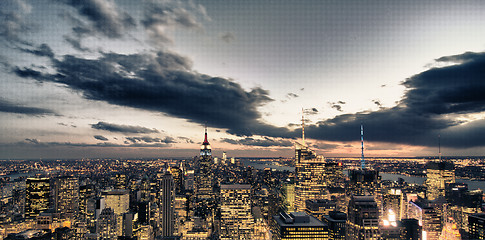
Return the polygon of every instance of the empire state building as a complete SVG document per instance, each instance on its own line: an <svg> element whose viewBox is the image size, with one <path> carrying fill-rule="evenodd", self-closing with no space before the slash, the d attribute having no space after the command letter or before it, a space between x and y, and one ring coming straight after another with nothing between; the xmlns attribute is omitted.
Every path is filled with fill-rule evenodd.
<svg viewBox="0 0 485 240"><path fill-rule="evenodd" d="M212 198L213 192L213 178L211 170L211 165L213 161L212 158L211 147L208 141L207 136L207 127L205 130L205 136L204 141L201 146L199 160L198 164L199 166L198 171L196 175L197 195L197 199L207 199Z"/></svg>

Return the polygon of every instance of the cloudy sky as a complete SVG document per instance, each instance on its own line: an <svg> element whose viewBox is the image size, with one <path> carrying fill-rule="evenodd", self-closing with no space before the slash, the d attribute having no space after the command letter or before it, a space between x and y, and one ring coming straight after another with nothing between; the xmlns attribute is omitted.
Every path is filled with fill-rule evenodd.
<svg viewBox="0 0 485 240"><path fill-rule="evenodd" d="M163 157L191 157L197 154L207 124L211 144L217 157L225 150L229 156L293 156L293 142L301 140L301 118L304 111L306 142L323 156L360 156L360 124L364 124L367 156L412 156L437 155L439 138L444 155L485 155L485 1L352 1L348 0L326 1L194 0L190 1L72 0L2 0L0 6L0 158Z"/></svg>

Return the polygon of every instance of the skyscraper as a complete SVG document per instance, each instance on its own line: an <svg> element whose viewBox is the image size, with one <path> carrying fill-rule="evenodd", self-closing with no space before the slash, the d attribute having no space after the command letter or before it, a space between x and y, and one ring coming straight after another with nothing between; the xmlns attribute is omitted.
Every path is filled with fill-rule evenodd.
<svg viewBox="0 0 485 240"><path fill-rule="evenodd" d="M42 212L49 209L50 189L50 183L49 178L27 178L26 183L26 189L25 212L25 218L30 219L34 219Z"/></svg>
<svg viewBox="0 0 485 240"><path fill-rule="evenodd" d="M349 205L348 210L347 229L347 240L376 240L380 237L378 228L379 222L379 210L373 196L352 196Z"/></svg>
<svg viewBox="0 0 485 240"><path fill-rule="evenodd" d="M94 198L95 194L94 189L94 185L89 184L87 185L83 185L79 187L79 215L81 219L86 220L87 214L87 208L88 200L92 198Z"/></svg>
<svg viewBox="0 0 485 240"><path fill-rule="evenodd" d="M422 233L421 235L423 239L432 240L438 240L441 232L441 219L438 210L434 208L429 206L423 199L418 199L417 201L413 201L409 202L408 207L408 218L413 218L418 220L420 226L422 226Z"/></svg>
<svg viewBox="0 0 485 240"><path fill-rule="evenodd" d="M211 147L208 141L207 134L207 127L205 130L205 136L204 141L201 146L200 153L198 160L198 164L199 166L196 173L196 195L198 199L208 199L213 197L213 178L211 169L212 165L212 158Z"/></svg>
<svg viewBox="0 0 485 240"><path fill-rule="evenodd" d="M349 171L349 177L350 181L346 189L348 195L369 195L374 196L378 190L379 186L379 176L377 170L365 169L354 169Z"/></svg>
<svg viewBox="0 0 485 240"><path fill-rule="evenodd" d="M305 144L295 143L295 155L296 159L295 172L295 207L296 211L305 211L305 200L321 198L325 191L325 162L323 157L317 155L310 149Z"/></svg>
<svg viewBox="0 0 485 240"><path fill-rule="evenodd" d="M59 177L54 179L54 197L55 211L68 218L77 216L79 209L79 182L77 177L67 176Z"/></svg>
<svg viewBox="0 0 485 240"><path fill-rule="evenodd" d="M173 236L174 231L175 219L175 191L173 178L171 173L168 169L162 177L160 185L160 211L161 229L161 233L162 237L168 237Z"/></svg>
<svg viewBox="0 0 485 240"><path fill-rule="evenodd" d="M252 234L254 220L251 214L251 202L250 198L251 186L244 184L221 184L221 226L220 239L251 239L251 232Z"/></svg>
<svg viewBox="0 0 485 240"><path fill-rule="evenodd" d="M403 197L403 195L400 189L391 188L393 189L388 189L388 191L387 192L383 194L383 211L382 216L387 217L389 217L390 214L394 214L395 218L395 220L401 220L401 215L402 209L401 205Z"/></svg>
<svg viewBox="0 0 485 240"><path fill-rule="evenodd" d="M111 208L116 217L117 232L117 236L122 236L123 232L123 215L129 211L129 193L127 190L115 189L117 190L106 191L102 192L102 196L104 197L105 201L105 208Z"/></svg>
<svg viewBox="0 0 485 240"><path fill-rule="evenodd" d="M427 192L426 192L428 200L433 200L441 196L445 196L445 190L446 184L455 183L455 174L454 165L451 161L441 160L437 161L432 161L428 162L426 166L427 172L427 178L425 184L427 188Z"/></svg>
<svg viewBox="0 0 485 240"><path fill-rule="evenodd" d="M378 171L366 168L364 154L364 138L363 125L361 125L361 166L359 169L349 170L349 177L350 181L346 189L348 196L353 195L370 195L375 197L376 193L379 189L379 176Z"/></svg>

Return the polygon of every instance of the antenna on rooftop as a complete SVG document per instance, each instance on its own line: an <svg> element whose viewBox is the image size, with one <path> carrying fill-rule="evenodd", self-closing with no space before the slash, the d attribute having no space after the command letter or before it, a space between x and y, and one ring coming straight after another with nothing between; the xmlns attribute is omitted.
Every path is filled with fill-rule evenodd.
<svg viewBox="0 0 485 240"><path fill-rule="evenodd" d="M365 165L364 150L364 136L363 125L361 122L361 169L363 170L365 169Z"/></svg>
<svg viewBox="0 0 485 240"><path fill-rule="evenodd" d="M302 107L302 121L301 119L302 123L302 144L305 145L305 139L304 124L304 110Z"/></svg>

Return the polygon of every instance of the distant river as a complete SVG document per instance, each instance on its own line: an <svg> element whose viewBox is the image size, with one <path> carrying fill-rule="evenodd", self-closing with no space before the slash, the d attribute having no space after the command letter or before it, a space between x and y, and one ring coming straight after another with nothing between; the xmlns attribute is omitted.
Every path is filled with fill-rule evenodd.
<svg viewBox="0 0 485 240"><path fill-rule="evenodd" d="M263 170L265 168L270 168L274 169L278 171L294 171L295 167L281 166L276 165L271 161L254 161L247 159L241 159L242 163L246 166L251 166L257 169ZM422 177L408 176L399 174L383 173L379 173L382 179L383 180L387 180L396 181L400 178L404 179L408 183L413 183L422 185L425 182L426 178ZM485 181L475 181L471 180L457 179L456 182L463 183L467 183L469 190L474 190L478 189L485 190Z"/></svg>
<svg viewBox="0 0 485 240"><path fill-rule="evenodd" d="M284 166L274 165L276 164L272 161L255 161L247 159L241 159L241 161L244 165L245 166L251 166L255 168L256 169L262 170L266 168L269 168L274 169L278 171L293 171L296 169L293 167Z"/></svg>
<svg viewBox="0 0 485 240"><path fill-rule="evenodd" d="M398 174L383 173L379 173L379 174L382 178L382 180L388 180L397 181L399 177L400 178L403 178L406 182L411 183L421 184L422 185L426 179L427 178L421 177L409 176ZM466 183L468 186L469 190L474 190L478 189L485 190L485 181L478 181L462 179L456 179L456 182L461 183Z"/></svg>

